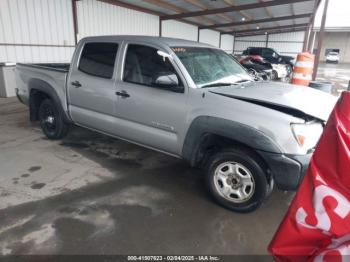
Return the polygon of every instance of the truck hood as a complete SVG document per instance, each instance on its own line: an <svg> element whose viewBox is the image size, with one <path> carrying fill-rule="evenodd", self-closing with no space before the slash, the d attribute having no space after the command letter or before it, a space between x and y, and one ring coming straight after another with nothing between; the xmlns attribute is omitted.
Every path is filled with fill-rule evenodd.
<svg viewBox="0 0 350 262"><path fill-rule="evenodd" d="M319 119L326 122L338 98L324 92L307 87L293 85L284 83L270 82L252 82L230 87L225 86L212 88L210 92L215 94L237 99L256 104L299 117L311 117Z"/></svg>

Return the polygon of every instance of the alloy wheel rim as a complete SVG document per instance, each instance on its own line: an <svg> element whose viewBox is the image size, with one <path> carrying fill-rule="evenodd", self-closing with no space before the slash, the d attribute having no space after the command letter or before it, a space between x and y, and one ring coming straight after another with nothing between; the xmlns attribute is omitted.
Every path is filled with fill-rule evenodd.
<svg viewBox="0 0 350 262"><path fill-rule="evenodd" d="M42 113L41 118L46 128L49 132L54 132L56 128L56 121L53 110L50 106L46 105L43 109Z"/></svg>

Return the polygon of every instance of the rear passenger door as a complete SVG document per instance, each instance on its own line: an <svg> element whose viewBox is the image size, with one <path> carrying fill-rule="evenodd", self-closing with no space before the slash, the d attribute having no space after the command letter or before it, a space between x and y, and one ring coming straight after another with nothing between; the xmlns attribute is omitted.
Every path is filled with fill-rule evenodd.
<svg viewBox="0 0 350 262"><path fill-rule="evenodd" d="M185 87L181 93L165 89L155 87L152 83L158 73L165 72L177 75L181 86L184 86L184 80L181 76L179 71L173 61L158 54L159 49L150 45L134 44L127 44L121 81L117 86L119 92L127 94L127 97L119 96L117 106L117 116L119 119L119 130L125 138L159 150L174 154L179 155L182 144L178 142L183 137L186 113L187 109L187 93L188 91Z"/></svg>
<svg viewBox="0 0 350 262"><path fill-rule="evenodd" d="M81 50L76 51L81 54L72 64L72 69L67 83L70 113L73 120L78 124L110 133L113 133L115 129L115 116L114 116L116 104L115 88L116 76L115 70L118 53L119 43L115 42L88 42L82 45Z"/></svg>

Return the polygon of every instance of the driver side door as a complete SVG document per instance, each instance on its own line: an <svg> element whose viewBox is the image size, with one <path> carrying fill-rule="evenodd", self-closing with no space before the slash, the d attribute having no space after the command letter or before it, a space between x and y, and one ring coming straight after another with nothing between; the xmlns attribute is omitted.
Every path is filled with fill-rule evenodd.
<svg viewBox="0 0 350 262"><path fill-rule="evenodd" d="M120 81L118 81L117 88L119 93L116 111L119 124L118 130L122 137L143 145L149 147L175 155L180 155L182 143L178 142L183 139L185 120L187 109L187 91L184 87L182 92L175 92L169 89L161 88L154 85L155 77L161 73L175 74L179 80L179 85L183 86L183 81L180 76L171 59L160 56L157 52L158 48L152 46L140 44L126 43L124 49L124 63Z"/></svg>

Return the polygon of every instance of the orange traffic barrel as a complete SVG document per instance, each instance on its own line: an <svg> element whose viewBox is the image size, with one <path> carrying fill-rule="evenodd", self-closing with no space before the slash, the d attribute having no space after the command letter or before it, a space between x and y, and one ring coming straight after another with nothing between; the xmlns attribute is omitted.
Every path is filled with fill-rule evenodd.
<svg viewBox="0 0 350 262"><path fill-rule="evenodd" d="M296 63L295 64L293 71L292 84L307 86L308 86L310 81L312 80L312 76L314 64L314 55L308 52L304 52L298 54Z"/></svg>

